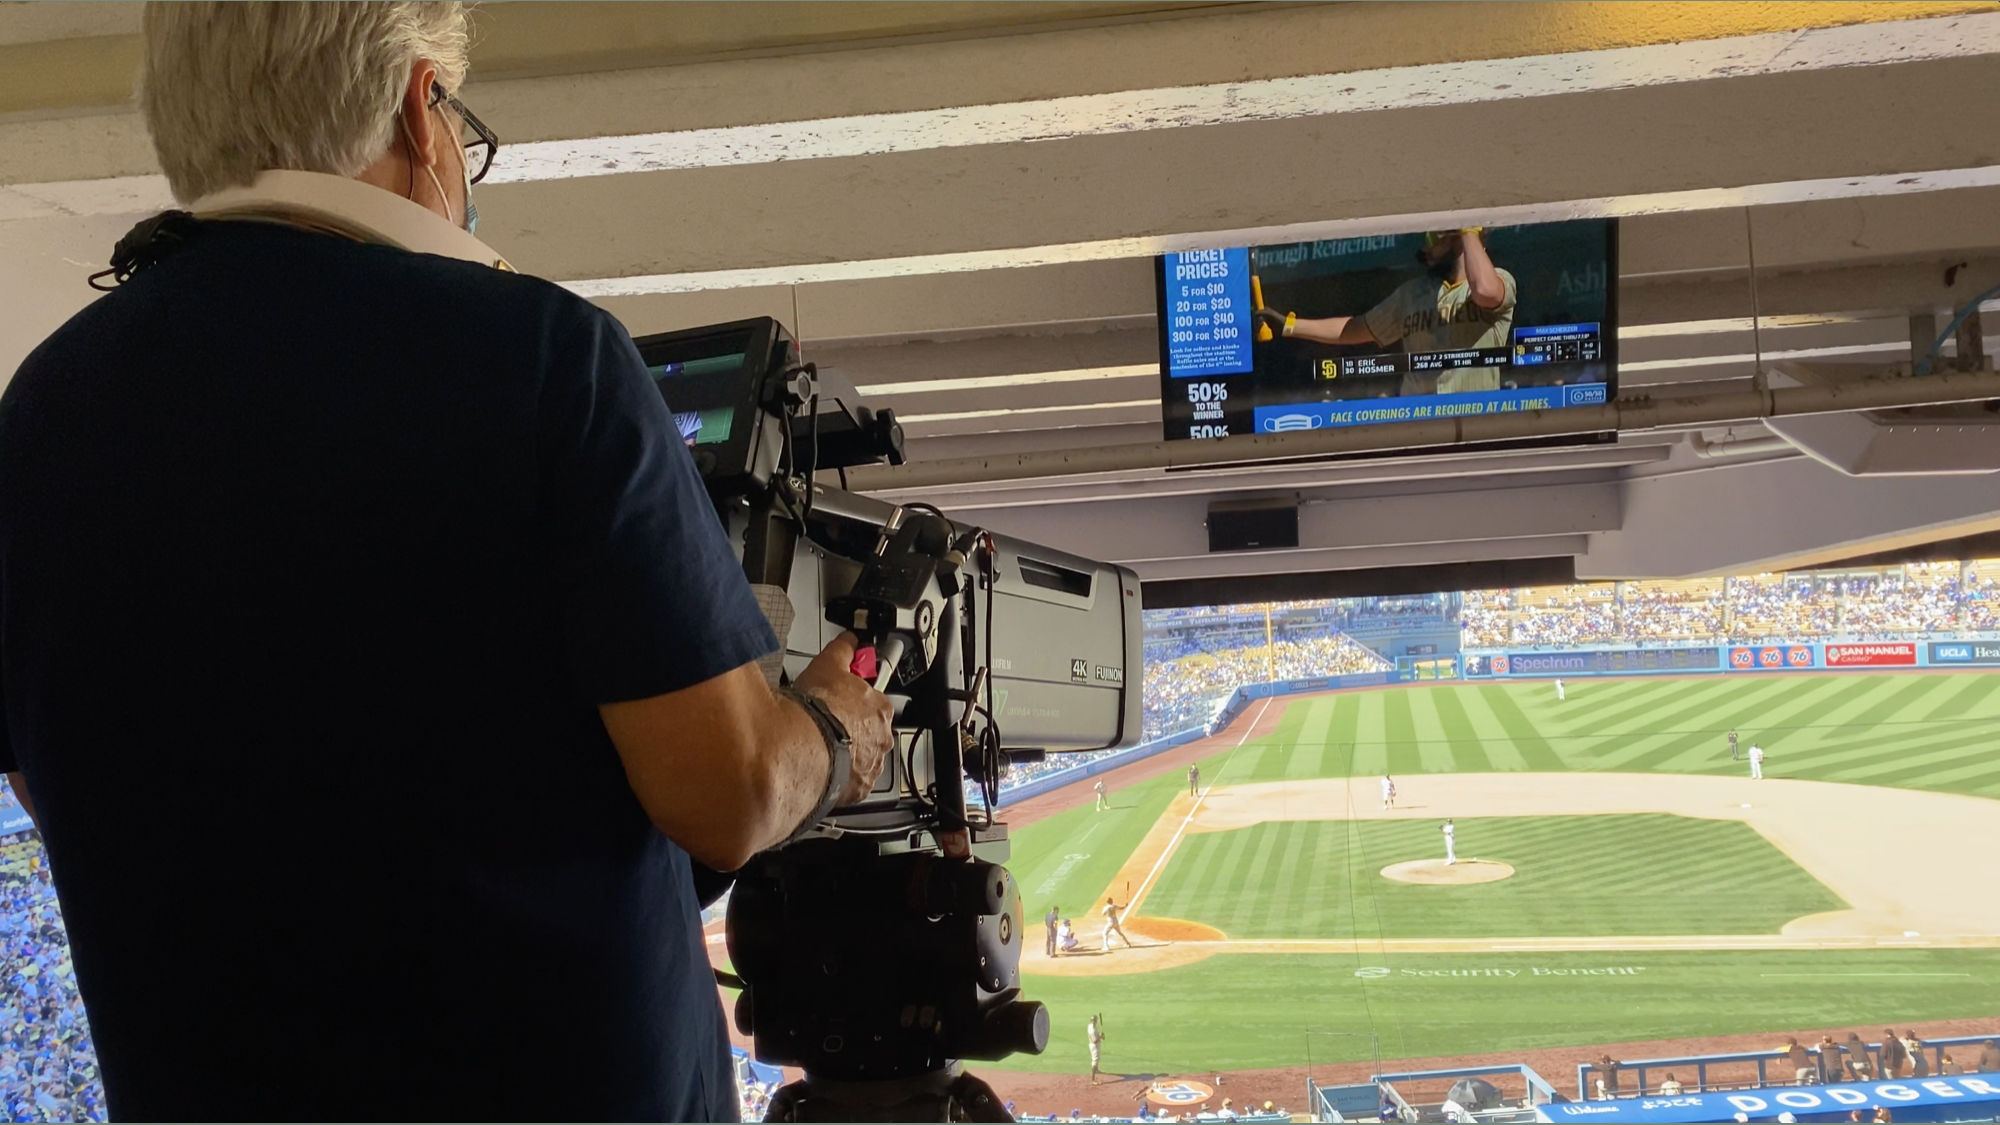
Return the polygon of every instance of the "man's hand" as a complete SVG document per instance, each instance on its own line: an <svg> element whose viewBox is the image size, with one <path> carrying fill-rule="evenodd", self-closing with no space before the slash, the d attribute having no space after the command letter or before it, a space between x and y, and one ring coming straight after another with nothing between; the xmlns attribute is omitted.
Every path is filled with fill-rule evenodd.
<svg viewBox="0 0 2000 1125"><path fill-rule="evenodd" d="M754 661L688 688L649 698L600 705L599 711L636 796L655 825L703 864L719 872L737 871L753 854L787 840L826 792L828 755L818 725L800 705L772 691ZM893 744L890 700L847 670L857 645L854 636L842 635L814 660L796 686L821 700L850 733L850 772L840 796L842 803L858 801L870 790Z"/></svg>
<svg viewBox="0 0 2000 1125"><path fill-rule="evenodd" d="M1259 308L1254 311L1254 317L1272 329L1272 331L1281 336L1288 334L1288 322L1293 319L1290 315L1268 308Z"/></svg>
<svg viewBox="0 0 2000 1125"><path fill-rule="evenodd" d="M827 645L799 677L794 686L821 700L848 731L850 747L850 776L838 803L842 807L862 800L873 787L895 742L891 724L895 708L887 696L850 671L859 641L851 632L844 632Z"/></svg>

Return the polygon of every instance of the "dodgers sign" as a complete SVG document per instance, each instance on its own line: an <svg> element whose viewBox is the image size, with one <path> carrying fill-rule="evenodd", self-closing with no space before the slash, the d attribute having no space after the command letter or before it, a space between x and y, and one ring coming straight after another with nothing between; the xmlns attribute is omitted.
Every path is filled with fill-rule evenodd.
<svg viewBox="0 0 2000 1125"><path fill-rule="evenodd" d="M1752 1120L1772 1120L1785 1112L1810 1121L1810 1115L1844 1115L1853 1110L1884 1106L1899 1114L1906 1108L1951 1106L1951 1116L1941 1118L1929 1113L1914 1116L1919 1120L1978 1120L2000 1114L2000 1074L1981 1076L1948 1076L1928 1079L1799 1087L1775 1087L1734 1092L1559 1103L1537 1108L1538 1122L1614 1121L1622 1122L1727 1122L1741 1114Z"/></svg>

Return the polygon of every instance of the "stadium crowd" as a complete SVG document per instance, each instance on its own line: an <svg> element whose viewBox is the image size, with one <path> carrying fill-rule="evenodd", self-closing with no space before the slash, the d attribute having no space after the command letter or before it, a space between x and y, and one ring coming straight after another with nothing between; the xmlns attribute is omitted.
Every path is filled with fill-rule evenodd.
<svg viewBox="0 0 2000 1125"><path fill-rule="evenodd" d="M1381 671L1392 667L1379 654L1339 632L1327 632L1312 636L1292 636L1269 643L1191 652L1176 659L1147 663L1144 679L1144 732L1148 739L1208 723L1238 685Z"/></svg>
<svg viewBox="0 0 2000 1125"><path fill-rule="evenodd" d="M0 843L0 943L5 943L4 959L0 959L0 1100L4 1100L5 1120L13 1122L106 1121L106 1110L87 1021L73 979L66 936L39 837L28 831Z"/></svg>
<svg viewBox="0 0 2000 1125"><path fill-rule="evenodd" d="M1938 634L2000 631L2000 559L1917 563L1862 571L1769 574L1695 580L1595 583L1510 590L1467 591L1460 610L1463 645L1469 648L1614 643L1773 643L1835 638L1862 641L1911 640Z"/></svg>

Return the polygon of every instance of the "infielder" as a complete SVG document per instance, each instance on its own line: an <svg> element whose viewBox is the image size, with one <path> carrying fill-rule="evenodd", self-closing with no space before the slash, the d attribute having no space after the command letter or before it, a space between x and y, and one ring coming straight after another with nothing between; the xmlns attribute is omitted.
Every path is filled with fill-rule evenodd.
<svg viewBox="0 0 2000 1125"><path fill-rule="evenodd" d="M1383 809L1393 808L1393 803L1396 793L1396 787L1392 777L1385 775L1381 779L1381 790Z"/></svg>
<svg viewBox="0 0 2000 1125"><path fill-rule="evenodd" d="M1093 1015L1087 1023L1087 1039L1089 1050L1091 1068L1090 1085L1100 1084L1099 1079L1101 1068L1101 1053L1104 1036L1101 1027L1101 1016Z"/></svg>
<svg viewBox="0 0 2000 1125"><path fill-rule="evenodd" d="M1446 859L1447 865L1455 865L1456 861L1455 854L1455 830L1452 820L1448 819L1444 823L1441 830L1443 835L1446 853Z"/></svg>
<svg viewBox="0 0 2000 1125"><path fill-rule="evenodd" d="M1047 955L1052 958L1057 955L1057 933L1060 920L1059 906L1052 905L1045 917L1045 923L1047 931L1047 939L1046 943Z"/></svg>
<svg viewBox="0 0 2000 1125"><path fill-rule="evenodd" d="M1104 917L1104 925L1102 948L1107 954L1111 949L1111 939L1114 934L1125 942L1128 949L1133 947L1133 943L1129 937L1122 929L1120 921L1124 907L1117 905L1111 897L1107 897L1102 913Z"/></svg>
<svg viewBox="0 0 2000 1125"><path fill-rule="evenodd" d="M1763 765L1765 753L1761 747L1753 742L1748 751L1750 766L1750 775L1752 779L1763 779Z"/></svg>
<svg viewBox="0 0 2000 1125"><path fill-rule="evenodd" d="M1198 795L1198 786L1200 774L1198 765L1192 764L1188 768L1189 794L1192 797Z"/></svg>
<svg viewBox="0 0 2000 1125"><path fill-rule="evenodd" d="M1110 808L1108 801L1105 783L1100 779L1094 784L1095 802L1095 811L1103 811Z"/></svg>
<svg viewBox="0 0 2000 1125"><path fill-rule="evenodd" d="M1739 736L1737 731L1732 728L1728 733L1727 739L1730 751L1731 760L1739 760Z"/></svg>
<svg viewBox="0 0 2000 1125"><path fill-rule="evenodd" d="M1401 344L1406 354L1509 346L1518 290L1513 275L1494 266L1483 244L1483 227L1427 233L1418 257L1429 275L1407 281L1365 314L1311 319L1260 308L1253 315L1284 335L1332 345ZM1407 372L1401 377L1400 395L1500 390L1502 376L1498 367L1472 367L1439 372Z"/></svg>

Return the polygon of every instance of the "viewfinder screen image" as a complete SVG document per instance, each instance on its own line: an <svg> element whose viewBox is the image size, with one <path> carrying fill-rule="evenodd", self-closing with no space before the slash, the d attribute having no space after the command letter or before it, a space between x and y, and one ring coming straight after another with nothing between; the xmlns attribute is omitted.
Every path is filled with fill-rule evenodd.
<svg viewBox="0 0 2000 1125"><path fill-rule="evenodd" d="M1158 264L1164 427L1169 439L1223 437L1603 404L1615 396L1615 221L1594 220L1367 237L1163 255Z"/></svg>
<svg viewBox="0 0 2000 1125"><path fill-rule="evenodd" d="M732 432L734 407L716 408L673 412L676 426L683 440L690 445L726 444ZM652 366L647 369L656 382L675 377L699 378L705 376L720 376L740 372L746 360L745 354L728 355Z"/></svg>

